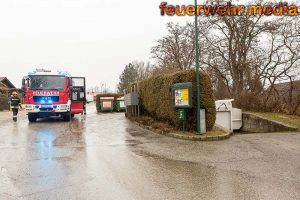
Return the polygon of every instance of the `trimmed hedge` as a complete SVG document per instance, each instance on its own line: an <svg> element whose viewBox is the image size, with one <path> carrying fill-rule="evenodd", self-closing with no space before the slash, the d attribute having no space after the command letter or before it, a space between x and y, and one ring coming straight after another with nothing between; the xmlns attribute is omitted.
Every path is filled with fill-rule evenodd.
<svg viewBox="0 0 300 200"><path fill-rule="evenodd" d="M125 95L121 94L117 94L109 93L107 94L100 94L96 95L96 101L95 99L96 103L96 106L97 112L101 112L100 107L100 97L114 97L114 111L116 111L117 107L116 102L117 104L116 99L121 97Z"/></svg>
<svg viewBox="0 0 300 200"><path fill-rule="evenodd" d="M178 121L178 111L172 107L172 93L171 88L175 83L186 82L192 82L193 84L192 91L193 89L192 99L193 105L192 109L188 109L187 117L188 116L187 122L187 126L188 130L196 130L196 72L193 70L188 70L169 74L165 74L149 78L138 82L138 88L140 96L140 103L142 115L143 114L149 115L155 119L159 120L164 121L177 128L180 128L182 124ZM201 100L201 109L206 109L206 128L208 131L211 130L215 123L216 115L215 102L211 80L209 75L201 70L200 74Z"/></svg>

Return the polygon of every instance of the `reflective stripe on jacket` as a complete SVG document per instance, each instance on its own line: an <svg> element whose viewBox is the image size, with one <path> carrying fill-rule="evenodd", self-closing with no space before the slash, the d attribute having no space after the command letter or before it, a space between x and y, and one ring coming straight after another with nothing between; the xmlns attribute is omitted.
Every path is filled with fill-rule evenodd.
<svg viewBox="0 0 300 200"><path fill-rule="evenodd" d="M18 108L21 104L21 102L19 98L17 97L11 97L9 100L10 107L13 108L18 109Z"/></svg>

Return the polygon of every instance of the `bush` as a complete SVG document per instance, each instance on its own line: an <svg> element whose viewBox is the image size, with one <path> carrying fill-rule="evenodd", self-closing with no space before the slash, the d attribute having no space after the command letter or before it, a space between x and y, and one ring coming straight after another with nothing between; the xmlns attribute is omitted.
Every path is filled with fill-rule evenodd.
<svg viewBox="0 0 300 200"><path fill-rule="evenodd" d="M125 95L121 94L117 94L109 93L107 94L100 94L96 95L96 100L95 98L96 104L96 106L97 112L101 112L100 107L100 97L114 97L114 110L115 112L117 107L116 102L117 104L116 99L121 97Z"/></svg>
<svg viewBox="0 0 300 200"><path fill-rule="evenodd" d="M9 103L8 105L9 98L7 97L1 97L0 95L0 110L8 110L9 108Z"/></svg>
<svg viewBox="0 0 300 200"><path fill-rule="evenodd" d="M179 128L181 125L178 120L178 114L177 110L172 107L172 95L171 88L175 83L186 82L193 82L193 89L192 99L193 105L192 109L188 109L187 129L192 130L196 130L196 74L194 70L188 70L169 74L165 74L153 77L143 80L138 83L138 88L140 96L140 100L141 112L144 115L149 115L155 119L158 120L164 121L177 128ZM201 109L206 109L206 127L208 131L211 130L214 125L216 116L215 101L213 93L212 84L209 75L201 70L200 75L201 99Z"/></svg>

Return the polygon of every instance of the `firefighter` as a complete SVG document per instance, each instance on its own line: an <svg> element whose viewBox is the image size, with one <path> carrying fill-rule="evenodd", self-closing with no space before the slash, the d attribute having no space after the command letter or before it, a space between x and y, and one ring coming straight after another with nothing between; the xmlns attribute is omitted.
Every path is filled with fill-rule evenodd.
<svg viewBox="0 0 300 200"><path fill-rule="evenodd" d="M17 121L17 116L19 109L19 107L21 111L22 107L20 99L18 96L18 93L15 91L14 91L11 96L9 100L10 108L10 109L13 113L13 121L17 122L15 121Z"/></svg>

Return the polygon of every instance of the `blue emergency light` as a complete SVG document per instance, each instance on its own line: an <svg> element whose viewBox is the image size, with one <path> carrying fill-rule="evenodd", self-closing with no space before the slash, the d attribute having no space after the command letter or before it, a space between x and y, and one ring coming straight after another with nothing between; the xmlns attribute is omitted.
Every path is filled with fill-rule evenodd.
<svg viewBox="0 0 300 200"><path fill-rule="evenodd" d="M58 71L58 75L63 76L70 76L70 74L66 71Z"/></svg>

